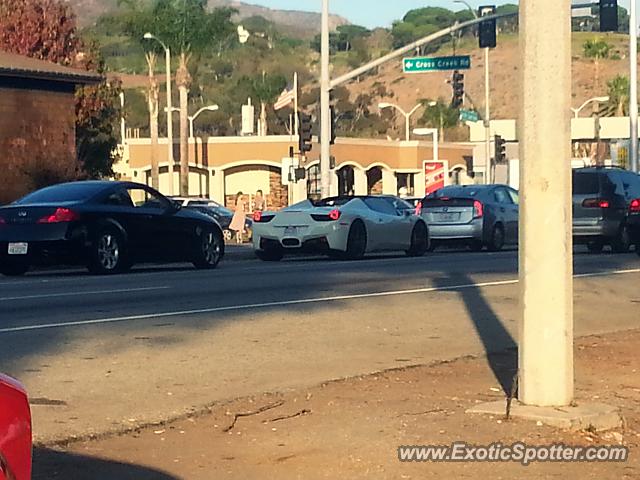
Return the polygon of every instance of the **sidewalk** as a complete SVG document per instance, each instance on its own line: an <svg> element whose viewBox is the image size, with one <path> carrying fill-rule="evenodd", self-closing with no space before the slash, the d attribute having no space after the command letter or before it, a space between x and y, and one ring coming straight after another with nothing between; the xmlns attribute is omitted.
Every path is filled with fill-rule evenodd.
<svg viewBox="0 0 640 480"><path fill-rule="evenodd" d="M188 479L193 480L228 479L424 479L551 478L640 479L640 395L639 368L640 334L640 330L579 339L576 343L576 400L601 402L620 407L627 422L623 430L601 434L560 431L527 422L465 414L466 410L477 403L504 398L497 377L513 375L514 352L483 358L470 358L339 381L277 395L262 395L212 407L209 414L135 432L128 435L72 444L63 449L36 448L34 454L34 479ZM566 444L583 446L624 444L630 448L630 459L625 463L540 463L525 467L515 463L419 463L415 464L399 463L396 448L401 445L448 445L455 440L483 446L500 441L506 445L519 441L534 445Z"/></svg>

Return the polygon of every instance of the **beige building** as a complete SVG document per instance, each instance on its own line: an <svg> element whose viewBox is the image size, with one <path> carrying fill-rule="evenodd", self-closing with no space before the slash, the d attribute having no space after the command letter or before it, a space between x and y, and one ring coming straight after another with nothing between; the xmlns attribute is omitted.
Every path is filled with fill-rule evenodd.
<svg viewBox="0 0 640 480"><path fill-rule="evenodd" d="M263 191L271 208L279 208L320 194L319 145L315 145L305 163L289 157L290 147L297 149L297 138L288 136L268 136L264 137L223 137L211 138L204 142L200 139L192 139L190 143L190 174L189 185L190 195L209 198L232 205L234 196L239 192L252 196L258 189ZM366 194L370 193L403 194L407 196L423 196L426 188L425 161L436 161L433 143L417 141L404 142L339 138L331 151L336 160L332 185L333 194ZM150 139L127 139L122 162L114 167L119 177L150 184ZM466 175L467 167L472 164L473 146L446 143L439 146L437 159L445 162L449 175L444 179L446 183L470 182ZM166 139L161 139L156 153L160 163L160 190L167 195L178 191L179 164L174 165L173 186L172 190L167 159ZM305 169L305 178L297 182L293 181L295 168ZM179 158L179 147L176 143L174 157Z"/></svg>

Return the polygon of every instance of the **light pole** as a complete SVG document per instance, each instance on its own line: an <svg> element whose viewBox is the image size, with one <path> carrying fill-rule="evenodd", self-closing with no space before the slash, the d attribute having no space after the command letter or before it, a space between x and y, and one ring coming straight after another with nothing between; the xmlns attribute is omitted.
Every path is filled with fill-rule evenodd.
<svg viewBox="0 0 640 480"><path fill-rule="evenodd" d="M484 66L485 88L485 113L484 117L485 135L485 162L486 166L485 179L485 183L492 183L491 174L492 170L491 161L491 140L490 107L490 80L489 49L488 47L484 49ZM465 5L471 12L477 20L479 17L475 10L464 0L453 0L453 3L459 3Z"/></svg>
<svg viewBox="0 0 640 480"><path fill-rule="evenodd" d="M169 180L169 195L173 195L174 185L174 167L173 144L173 135L172 106L172 92L171 69L171 53L169 48L163 42L150 32L145 33L143 38L149 40L155 40L161 45L165 52L166 84L167 108L165 109L167 112L167 128L168 152Z"/></svg>
<svg viewBox="0 0 640 480"><path fill-rule="evenodd" d="M219 110L219 106L214 104L214 105L207 106L200 109L192 116L189 116L188 118L190 125L190 138L194 138L194 122L197 117L202 113L206 111L210 111L213 112Z"/></svg>
<svg viewBox="0 0 640 480"><path fill-rule="evenodd" d="M411 111L407 113L398 105L384 102L378 104L379 109L384 110L382 109L393 108L400 112L405 118L405 125L406 133L405 137L406 141L410 141L410 119L412 115L416 113L416 112L422 105L421 103L415 106Z"/></svg>
<svg viewBox="0 0 640 480"><path fill-rule="evenodd" d="M194 122L197 117L203 112L208 111L214 112L219 110L219 106L214 104L215 105L210 105L202 108L197 111L194 115L188 117L190 128L190 138L194 138ZM180 113L180 109L176 107L172 107L171 111ZM165 106L165 112L169 111Z"/></svg>
<svg viewBox="0 0 640 480"><path fill-rule="evenodd" d="M590 104L595 102L599 103L603 103L609 101L609 97L608 96L604 96L602 97L595 97L590 99L585 102L578 108L571 108L571 110L574 114L574 118L579 118L579 116L580 112Z"/></svg>
<svg viewBox="0 0 640 480"><path fill-rule="evenodd" d="M637 56L637 48L638 28L636 6L636 0L631 0L629 13L630 17L630 51L629 55L630 61L630 106L629 110L630 120L630 167L632 171L638 172L638 102L637 81L638 77Z"/></svg>
<svg viewBox="0 0 640 480"><path fill-rule="evenodd" d="M321 190L323 198L328 198L331 194L331 163L330 159L331 151L330 144L331 138L330 91L331 87L330 76L329 21L329 0L322 0L321 46L321 80L320 84L321 116L321 132L320 136L321 150L320 160L321 178Z"/></svg>

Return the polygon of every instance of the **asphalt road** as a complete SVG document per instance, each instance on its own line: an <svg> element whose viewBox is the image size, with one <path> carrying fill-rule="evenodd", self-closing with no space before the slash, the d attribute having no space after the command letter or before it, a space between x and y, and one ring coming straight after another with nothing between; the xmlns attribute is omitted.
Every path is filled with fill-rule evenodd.
<svg viewBox="0 0 640 480"><path fill-rule="evenodd" d="M141 267L126 275L96 277L74 270L33 273L18 279L0 278L0 369L25 381L32 397L37 438L48 440L118 429L171 417L217 401L260 392L308 384L410 364L419 364L513 347L517 314L517 252L473 253L460 251L437 253L418 259L392 254L350 263L323 259L291 259L277 264L234 260L231 255L216 271L197 271L187 266ZM640 325L636 314L640 297L635 286L640 279L640 259L637 255L587 254L575 255L576 289L576 330L579 335L635 328Z"/></svg>

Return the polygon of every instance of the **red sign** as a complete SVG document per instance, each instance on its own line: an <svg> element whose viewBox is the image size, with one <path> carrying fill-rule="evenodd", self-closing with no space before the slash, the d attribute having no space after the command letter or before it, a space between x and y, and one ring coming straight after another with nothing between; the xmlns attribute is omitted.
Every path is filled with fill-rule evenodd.
<svg viewBox="0 0 640 480"><path fill-rule="evenodd" d="M445 184L446 167L446 163L442 161L425 161L425 194L428 195L439 189L444 188Z"/></svg>

